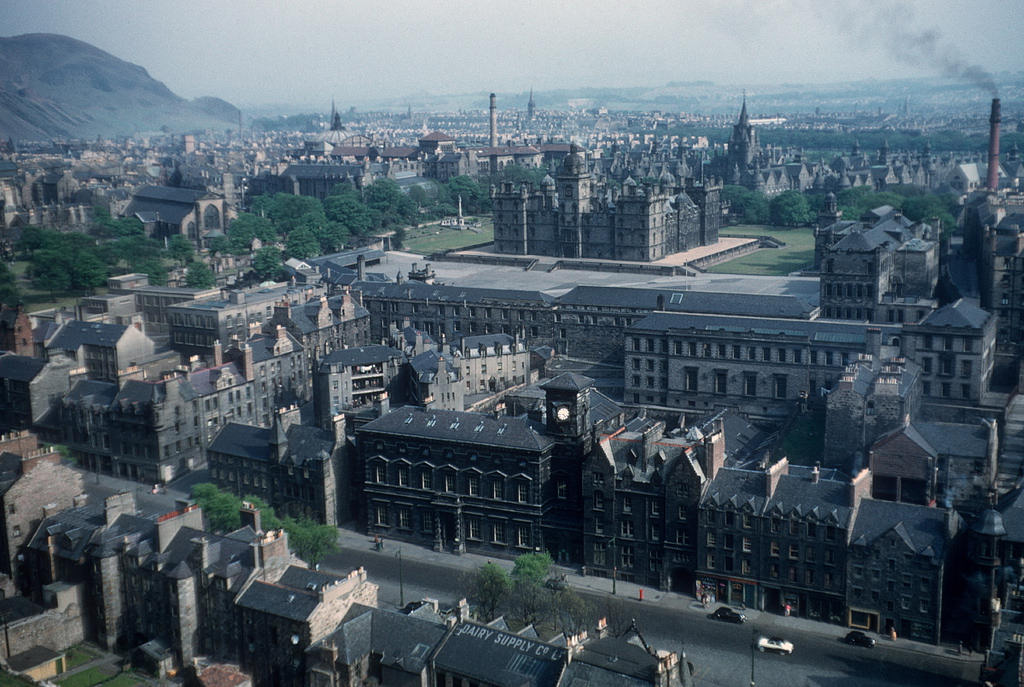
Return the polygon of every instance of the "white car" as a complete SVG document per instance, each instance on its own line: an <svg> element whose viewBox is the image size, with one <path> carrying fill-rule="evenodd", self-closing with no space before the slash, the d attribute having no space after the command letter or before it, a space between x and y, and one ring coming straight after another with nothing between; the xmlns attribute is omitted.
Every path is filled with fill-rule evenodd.
<svg viewBox="0 0 1024 687"><path fill-rule="evenodd" d="M794 646L791 642L778 637L760 637L757 643L758 649L762 652L770 651L786 655L792 654Z"/></svg>

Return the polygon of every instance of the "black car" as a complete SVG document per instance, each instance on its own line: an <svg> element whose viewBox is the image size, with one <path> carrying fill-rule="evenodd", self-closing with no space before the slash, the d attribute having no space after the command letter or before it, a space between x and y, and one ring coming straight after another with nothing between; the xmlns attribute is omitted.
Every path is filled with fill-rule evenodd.
<svg viewBox="0 0 1024 687"><path fill-rule="evenodd" d="M848 633L843 639L844 642L851 645L860 646L870 648L875 647L875 640L861 631L853 630Z"/></svg>
<svg viewBox="0 0 1024 687"><path fill-rule="evenodd" d="M746 618L743 614L737 612L730 608L722 606L712 613L708 614L708 618L739 624L745 622Z"/></svg>

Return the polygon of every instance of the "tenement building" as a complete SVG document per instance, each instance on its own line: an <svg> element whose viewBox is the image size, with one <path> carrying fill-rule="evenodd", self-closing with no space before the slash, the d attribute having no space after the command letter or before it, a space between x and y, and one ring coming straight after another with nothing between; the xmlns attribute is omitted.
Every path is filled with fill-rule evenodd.
<svg viewBox="0 0 1024 687"><path fill-rule="evenodd" d="M607 188L591 175L579 148L573 145L563 162L556 180L546 175L537 191L507 182L492 192L494 211L494 246L497 253L575 258L595 258L649 262L692 248L716 243L721 220L720 185L700 184L689 178L681 187L667 170L655 184L641 186L631 179L624 181L621 192Z"/></svg>

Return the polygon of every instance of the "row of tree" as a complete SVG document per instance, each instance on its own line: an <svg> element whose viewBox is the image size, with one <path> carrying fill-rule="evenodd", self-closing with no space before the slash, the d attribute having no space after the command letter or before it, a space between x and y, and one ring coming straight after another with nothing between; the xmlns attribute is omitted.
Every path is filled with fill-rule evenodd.
<svg viewBox="0 0 1024 687"><path fill-rule="evenodd" d="M837 196L837 204L845 219L858 219L871 209L884 205L889 205L900 210L908 218L914 221L930 222L933 218L939 218L944 232L949 233L956 225L956 216L959 210L959 199L953 194L935 194L915 186L895 186L883 191L875 191L868 187L857 187L843 190ZM747 224L767 224L793 227L806 225L814 222L825 201L824 194L806 194L795 191L787 191L769 198L764 194L740 186L728 185L723 188L722 197L731 204L730 214L736 221Z"/></svg>
<svg viewBox="0 0 1024 687"><path fill-rule="evenodd" d="M317 564L328 554L338 551L337 530L331 526L319 524L307 518L278 517L273 509L257 496L246 496L244 500L259 509L263 528L267 530L283 529L287 532L290 550L311 565ZM202 509L210 530L216 533L227 533L241 528L240 512L243 499L235 495L221 490L211 483L199 483L192 487L192 497Z"/></svg>
<svg viewBox="0 0 1024 687"><path fill-rule="evenodd" d="M518 556L510 573L496 563L489 562L479 568L466 581L467 596L475 605L478 617L486 623L502 615L518 625L546 625L566 633L577 633L594 625L599 617L605 617L616 635L628 628L629 618L623 603L615 598L606 600L600 605L579 595L560 578L551 577L553 562L549 554L545 552Z"/></svg>

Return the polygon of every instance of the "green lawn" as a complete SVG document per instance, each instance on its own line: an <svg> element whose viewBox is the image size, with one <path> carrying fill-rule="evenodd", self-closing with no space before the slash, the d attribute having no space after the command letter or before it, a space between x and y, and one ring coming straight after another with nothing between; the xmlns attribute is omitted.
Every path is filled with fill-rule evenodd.
<svg viewBox="0 0 1024 687"><path fill-rule="evenodd" d="M103 683L103 687L134 687L137 685L145 685L148 683L132 672L127 673L121 673L108 681Z"/></svg>
<svg viewBox="0 0 1024 687"><path fill-rule="evenodd" d="M75 646L68 650L65 657L65 671L69 670L95 659L99 654L93 650L80 646ZM59 447L58 450L62 448L66 451L66 447ZM64 451L61 451L63 456Z"/></svg>
<svg viewBox="0 0 1024 687"><path fill-rule="evenodd" d="M30 312L51 308L66 307L70 309L74 307L84 295L91 295L80 292L70 292L58 291L52 292L35 288L25 276L28 266L28 261L16 261L11 267L12 272L18 277L18 286L21 291L26 310ZM108 290L104 287L95 289L94 294L103 294Z"/></svg>
<svg viewBox="0 0 1024 687"><path fill-rule="evenodd" d="M116 668L108 665L100 667L93 667L65 678L58 680L57 684L63 687L92 687L109 679L115 674Z"/></svg>
<svg viewBox="0 0 1024 687"><path fill-rule="evenodd" d="M432 224L407 230L403 250L424 255L428 255L440 251L493 241L493 224L490 218L476 218L480 225L476 230L469 229L459 230Z"/></svg>
<svg viewBox="0 0 1024 687"><path fill-rule="evenodd" d="M31 687L34 683L18 676L16 676L0 670L0 687Z"/></svg>
<svg viewBox="0 0 1024 687"><path fill-rule="evenodd" d="M783 247L775 249L764 249L711 267L707 271L715 273L725 273L776 276L783 276L811 265L814 257L814 237L813 230L809 228L786 228L756 225L739 225L724 228L719 232L723 236L748 235L770 235L786 243Z"/></svg>

